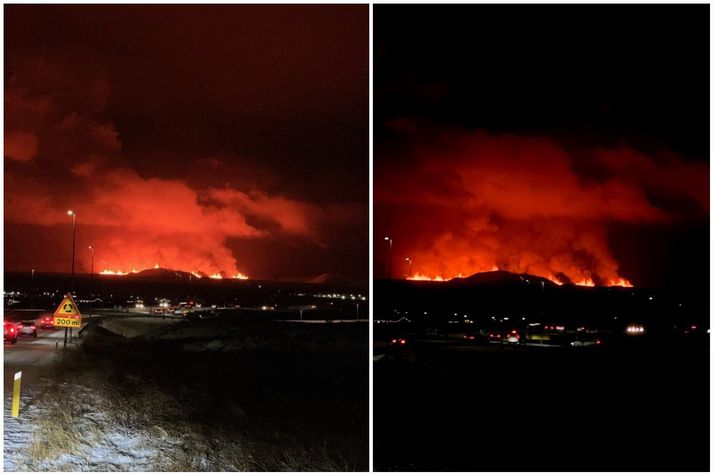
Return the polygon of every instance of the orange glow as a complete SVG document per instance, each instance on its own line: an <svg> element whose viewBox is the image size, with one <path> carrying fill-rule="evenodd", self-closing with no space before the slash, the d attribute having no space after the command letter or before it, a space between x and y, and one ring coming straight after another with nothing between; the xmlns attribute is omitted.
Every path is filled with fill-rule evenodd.
<svg viewBox="0 0 713 475"><path fill-rule="evenodd" d="M591 278L587 277L585 277L585 278L575 283L575 285L582 286L593 287L596 285L595 284Z"/></svg>
<svg viewBox="0 0 713 475"><path fill-rule="evenodd" d="M441 276L430 277L419 273L416 273L411 276L406 278L408 279L406 280L423 281L442 281L451 280L449 279L445 279Z"/></svg>
<svg viewBox="0 0 713 475"><path fill-rule="evenodd" d="M416 143L407 167L398 159L384 161L374 175L374 208L386 210L375 217L375 236L390 236L395 244L391 255L385 246L374 247L375 270L385 276L389 261L393 263L395 276L414 272L413 280L449 280L460 274L468 276L495 268L514 273L547 277L554 283L585 286L632 286L620 272L620 264L610 244L610 223L661 223L671 219L667 212L648 200L647 186L677 187L665 177L670 173L686 175L686 179L701 184L692 187L697 190L707 190L704 179L696 178L685 162L673 158L662 167L657 161L627 149L596 149L587 159L606 172L601 177L583 176L579 166L581 158L556 141L544 137L489 133L485 131L436 131L408 121L391 125ZM707 209L707 194L696 191L695 200ZM708 168L702 167L696 171L706 178ZM686 196L693 190L681 190ZM647 170L641 174L632 170ZM430 138L422 142L422 135Z"/></svg>
<svg viewBox="0 0 713 475"><path fill-rule="evenodd" d="M607 286L614 286L629 287L633 287L633 286L629 280L623 278L619 278L619 279L614 281L610 281Z"/></svg>
<svg viewBox="0 0 713 475"><path fill-rule="evenodd" d="M416 273L406 278L407 280L418 281L425 281L444 282L449 281L455 278L463 278L464 276L460 273L452 277L445 278L441 275L432 276L419 273ZM634 287L627 279L621 278L608 281L606 286ZM591 277L585 277L580 280L573 283L578 286L593 287L598 286ZM557 285L564 285L563 281L551 275L543 278L545 278ZM480 272L495 271L500 270L496 267L491 267L490 269Z"/></svg>
<svg viewBox="0 0 713 475"><path fill-rule="evenodd" d="M108 270L109 269L105 269L101 271L100 274L105 275L126 275L128 274L127 272Z"/></svg>
<svg viewBox="0 0 713 475"><path fill-rule="evenodd" d="M127 275L131 273L136 273L140 272L136 268L132 268L131 272L126 272L121 270L117 270L105 269L98 273L104 275L113 275L122 276ZM233 275L232 279L247 280L250 278L248 276L240 272ZM198 271L193 271L189 273L194 277L199 278L206 276L206 274L202 274ZM212 279L223 279L223 277L219 272L214 274L207 276ZM161 269L157 262L153 267L155 269Z"/></svg>

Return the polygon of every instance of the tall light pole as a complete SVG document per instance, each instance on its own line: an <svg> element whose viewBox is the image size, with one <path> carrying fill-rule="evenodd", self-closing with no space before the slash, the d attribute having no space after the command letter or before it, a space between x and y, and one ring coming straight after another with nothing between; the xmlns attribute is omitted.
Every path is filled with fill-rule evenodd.
<svg viewBox="0 0 713 475"><path fill-rule="evenodd" d="M31 303L30 307L33 308L34 308L34 300L35 288L34 281L35 269L33 268L31 272Z"/></svg>
<svg viewBox="0 0 713 475"><path fill-rule="evenodd" d="M72 210L68 210L67 214L72 217L72 256L71 279L71 286L70 293L73 294L75 289L75 255L76 233L76 213ZM68 333L68 329L69 328L65 327L64 342L64 348L66 348Z"/></svg>
<svg viewBox="0 0 713 475"><path fill-rule="evenodd" d="M90 277L90 282L92 278L93 280L93 272L94 254L94 249L91 245L88 247L91 253L91 258Z"/></svg>
<svg viewBox="0 0 713 475"><path fill-rule="evenodd" d="M412 273L412 265L413 261L412 258L408 257L404 260L407 262L408 262L408 272L407 277L411 277Z"/></svg>
<svg viewBox="0 0 713 475"><path fill-rule="evenodd" d="M93 288L93 274L94 252L94 248L90 244L89 249L91 252L91 257L90 278L90 296L92 296L92 292L91 291ZM89 318L93 317L92 316L93 302L93 298L90 304L90 309Z"/></svg>
<svg viewBox="0 0 713 475"><path fill-rule="evenodd" d="M393 240L389 237L387 236L383 239L388 242L388 269L387 276L388 274L388 279L391 280L392 276L392 256Z"/></svg>
<svg viewBox="0 0 713 475"><path fill-rule="evenodd" d="M67 214L72 216L72 255L71 278L71 291L74 292L75 288L75 255L76 233L76 213L72 210L68 210Z"/></svg>

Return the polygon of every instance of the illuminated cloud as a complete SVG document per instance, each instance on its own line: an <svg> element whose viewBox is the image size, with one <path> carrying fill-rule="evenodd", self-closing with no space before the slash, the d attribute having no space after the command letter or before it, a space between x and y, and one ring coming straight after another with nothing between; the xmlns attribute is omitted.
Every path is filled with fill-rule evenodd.
<svg viewBox="0 0 713 475"><path fill-rule="evenodd" d="M692 204L703 214L708 210L707 164L686 162L670 154L652 157L625 147L571 152L550 138L462 131L429 134L413 123L402 121L393 125L398 132L412 138L410 145L375 163L375 216L377 231L394 237L400 253L413 258L413 272L424 276L449 278L497 269L533 274L573 283L609 285L622 281L618 264L608 244L608 227L614 223L668 222L679 218L676 209L656 202L650 197L663 194ZM399 254L394 262L404 260Z"/></svg>
<svg viewBox="0 0 713 475"><path fill-rule="evenodd" d="M18 68L6 87L6 114L9 127L5 137L5 156L14 162L5 166L5 222L11 224L39 227L42 234L51 234L68 225L66 210L74 209L81 228L80 243L91 243L97 251L97 270L128 271L159 266L210 275L233 276L245 273L238 254L228 243L232 241L287 239L325 248L335 238L329 233L362 220L366 214L364 205L316 203L290 197L275 191L274 180L271 190L261 188L260 180L232 183L219 173L230 157L194 157L194 162L213 169L198 181L191 175L176 177L139 172L124 151L120 132L105 110L111 93L110 82L94 77L86 78L71 74L51 61L29 60ZM55 250L47 249L42 258L42 268L62 270L67 267ZM173 169L169 143L167 156L160 157L165 169ZM88 270L81 258L77 268ZM86 96L79 94L80 89L86 90Z"/></svg>
<svg viewBox="0 0 713 475"><path fill-rule="evenodd" d="M10 131L5 133L4 152L5 157L11 160L22 161L27 161L33 159L37 153L38 141L36 136L32 133L17 131Z"/></svg>

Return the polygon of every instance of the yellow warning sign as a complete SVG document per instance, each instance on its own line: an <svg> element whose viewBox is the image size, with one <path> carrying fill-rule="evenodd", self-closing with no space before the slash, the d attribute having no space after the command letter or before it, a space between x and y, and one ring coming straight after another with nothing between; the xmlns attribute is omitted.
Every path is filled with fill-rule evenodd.
<svg viewBox="0 0 713 475"><path fill-rule="evenodd" d="M82 317L77 306L71 294L68 293L64 298L54 313L54 317L76 318L78 319Z"/></svg>
<svg viewBox="0 0 713 475"><path fill-rule="evenodd" d="M81 318L77 317L57 317L55 316L53 320L53 325L56 327L77 328L81 328Z"/></svg>

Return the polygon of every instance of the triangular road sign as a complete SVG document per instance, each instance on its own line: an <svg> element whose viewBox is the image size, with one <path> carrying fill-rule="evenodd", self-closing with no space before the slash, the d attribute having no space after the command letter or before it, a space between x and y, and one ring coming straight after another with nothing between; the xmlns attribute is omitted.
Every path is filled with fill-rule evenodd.
<svg viewBox="0 0 713 475"><path fill-rule="evenodd" d="M81 315L77 306L71 294L69 292L64 298L54 313L54 317L70 317L81 318Z"/></svg>

